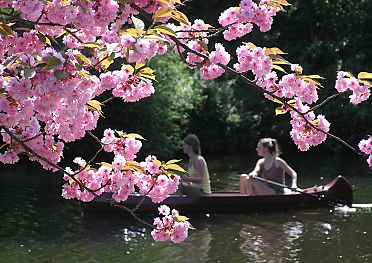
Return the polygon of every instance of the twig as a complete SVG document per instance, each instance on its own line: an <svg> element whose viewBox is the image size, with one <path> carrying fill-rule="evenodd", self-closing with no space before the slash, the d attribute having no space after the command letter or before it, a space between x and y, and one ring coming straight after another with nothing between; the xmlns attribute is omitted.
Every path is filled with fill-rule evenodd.
<svg viewBox="0 0 372 263"><path fill-rule="evenodd" d="M312 111L314 111L319 108L326 104L329 101L339 96L340 95L342 94L340 93L336 93L338 94L333 94L333 95L328 97L322 102L316 105L310 109L306 112L303 114L306 114Z"/></svg>
<svg viewBox="0 0 372 263"><path fill-rule="evenodd" d="M94 191L88 188L78 180L75 178L61 167L59 165L52 163L52 162L36 153L35 151L26 145L16 136L6 127L0 125L0 129L2 129L14 140L24 148L26 152L30 153L35 156L39 159L54 167L64 174L66 174L77 183L79 184L79 186L93 194L95 197L99 199L109 203L113 206L118 207L130 213L135 219L144 224L150 227L154 228L154 226L137 216L132 210L117 202L97 195Z"/></svg>

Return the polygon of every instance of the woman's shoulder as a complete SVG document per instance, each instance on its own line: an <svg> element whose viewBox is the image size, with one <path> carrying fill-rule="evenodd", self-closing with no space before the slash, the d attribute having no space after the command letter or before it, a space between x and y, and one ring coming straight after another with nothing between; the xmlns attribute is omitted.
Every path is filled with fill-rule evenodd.
<svg viewBox="0 0 372 263"><path fill-rule="evenodd" d="M197 162L200 164L206 164L206 161L204 157L200 155L199 156L197 159Z"/></svg>
<svg viewBox="0 0 372 263"><path fill-rule="evenodd" d="M282 166L287 164L285 160L280 157L277 156L275 159L276 166L282 167Z"/></svg>
<svg viewBox="0 0 372 263"><path fill-rule="evenodd" d="M195 167L196 166L198 166L206 164L206 161L203 156L199 155L198 157L192 160L190 160L192 165Z"/></svg>

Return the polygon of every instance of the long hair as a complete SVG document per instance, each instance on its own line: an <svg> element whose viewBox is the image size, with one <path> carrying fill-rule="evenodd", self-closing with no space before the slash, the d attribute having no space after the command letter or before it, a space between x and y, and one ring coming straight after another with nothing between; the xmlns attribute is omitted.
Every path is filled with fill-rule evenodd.
<svg viewBox="0 0 372 263"><path fill-rule="evenodd" d="M184 143L188 145L192 146L192 149L195 154L201 155L201 151L200 142L198 138L195 134L188 134L184 139Z"/></svg>
<svg viewBox="0 0 372 263"><path fill-rule="evenodd" d="M261 143L264 147L268 149L270 153L276 155L274 156L279 156L281 153L279 145L276 139L270 138L264 138L260 139L259 143Z"/></svg>

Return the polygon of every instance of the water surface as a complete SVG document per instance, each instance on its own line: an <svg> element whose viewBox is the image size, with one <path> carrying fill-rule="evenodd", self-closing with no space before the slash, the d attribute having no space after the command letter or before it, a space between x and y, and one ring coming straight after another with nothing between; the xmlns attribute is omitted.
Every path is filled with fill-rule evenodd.
<svg viewBox="0 0 372 263"><path fill-rule="evenodd" d="M372 210L360 209L355 212L340 211L329 208L269 213L232 215L200 215L191 219L192 224L197 228L186 241L178 245L154 242L149 234L150 230L131 218L120 215L86 214L82 217L78 202L65 200L60 197L62 179L56 174L49 174L33 165L0 166L0 262L372 262ZM352 156L334 156L314 154L297 154L286 158L299 174L298 184L303 187L326 183L339 174L346 176L352 182L356 203L372 203L372 175L362 159ZM207 157L213 188L223 188L238 189L239 174L250 171L258 157L253 156ZM144 218L150 222L152 218Z"/></svg>

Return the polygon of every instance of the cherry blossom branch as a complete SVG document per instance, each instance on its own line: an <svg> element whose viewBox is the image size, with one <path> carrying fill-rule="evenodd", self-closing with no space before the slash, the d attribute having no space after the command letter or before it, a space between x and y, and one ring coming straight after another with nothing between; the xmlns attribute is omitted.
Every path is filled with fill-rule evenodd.
<svg viewBox="0 0 372 263"><path fill-rule="evenodd" d="M42 135L44 134L42 133L40 133L30 138L23 140L22 141L23 143L31 141L37 138Z"/></svg>
<svg viewBox="0 0 372 263"><path fill-rule="evenodd" d="M134 212L139 209L139 208L143 203L146 197L151 191L154 187L156 183L156 181L155 181L145 195L144 194L140 201L131 211Z"/></svg>
<svg viewBox="0 0 372 263"><path fill-rule="evenodd" d="M116 98L115 96L112 96L107 99L101 102L101 104L105 105L107 103L112 100Z"/></svg>
<svg viewBox="0 0 372 263"><path fill-rule="evenodd" d="M305 117L305 113L300 112L298 109L288 103L280 97L276 96L274 93L263 89L255 84L255 82L249 79L244 75L239 73L233 69L225 65L218 63L217 65L223 68L227 72L240 79L247 84L259 90L265 94L267 94L277 99L289 108L299 114L310 127L327 135L331 138L339 142L357 154L362 156L362 153L357 150L352 146L340 138L328 132L326 132L316 126ZM193 50L186 45L181 42L174 36L169 36L176 44L184 48L188 52L192 53L206 60L209 60L209 57L194 50Z"/></svg>
<svg viewBox="0 0 372 263"><path fill-rule="evenodd" d="M142 219L135 214L135 211L133 211L127 207L111 199L104 198L100 196L97 195L94 190L88 188L82 183L78 180L72 175L65 170L65 169L58 165L53 163L46 158L38 154L32 149L26 145L15 135L6 127L0 125L0 129L2 129L14 140L23 147L26 152L30 153L39 159L54 167L61 172L68 175L71 179L75 181L81 188L86 190L93 194L95 197L100 199L111 204L113 206L118 207L126 211L132 215L135 219L144 224L150 227L154 228L155 227L151 224ZM93 135L93 137L98 138Z"/></svg>
<svg viewBox="0 0 372 263"><path fill-rule="evenodd" d="M233 69L225 65L218 63L217 65L223 68L227 72L232 75L240 79L247 84L259 90L265 94L267 94L277 99L289 108L300 115L306 123L308 125L314 129L322 133L339 142L357 154L361 155L362 153L357 150L349 144L340 138L332 134L321 129L316 126L305 117L305 113L300 112L298 109L288 103L280 97L276 96L274 92L270 92L261 88L261 87L257 86L255 82L249 79L244 75L239 73ZM192 53L206 60L209 60L209 57L190 48L185 44L179 41L180 40L176 37L169 35L169 38L178 46L180 46L185 49L185 51ZM149 21L152 21L151 17L142 9L137 6L132 4L131 6L135 9L145 18Z"/></svg>
<svg viewBox="0 0 372 263"><path fill-rule="evenodd" d="M319 108L326 104L327 102L339 96L340 95L342 94L340 93L335 93L337 94L333 94L333 95L328 97L322 102L316 105L310 109L306 112L303 114L306 114Z"/></svg>

